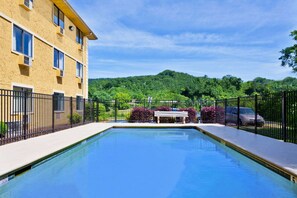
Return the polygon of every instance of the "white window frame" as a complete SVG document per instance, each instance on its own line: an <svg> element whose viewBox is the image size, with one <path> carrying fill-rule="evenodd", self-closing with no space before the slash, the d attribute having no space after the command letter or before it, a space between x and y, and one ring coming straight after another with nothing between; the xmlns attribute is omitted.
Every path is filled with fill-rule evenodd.
<svg viewBox="0 0 297 198"><path fill-rule="evenodd" d="M56 69L62 70L65 71L65 57L66 57L64 52L63 52L60 50L56 48L53 48L53 68ZM60 57L59 55L59 59L58 63L59 63L58 67L55 67L55 51L56 49L59 53L60 54L60 53L63 54L63 68L61 68L60 63ZM64 74L65 76L65 73Z"/></svg>
<svg viewBox="0 0 297 198"><path fill-rule="evenodd" d="M33 86L17 83L12 83L11 88L11 90L14 90L14 87L24 88L26 89L30 89L32 90L32 94L34 93L34 88ZM15 104L14 99L12 96L11 102L12 106L11 104L11 109L12 115L17 115L22 113L25 111L20 112L16 112L14 106L15 108ZM32 96L31 106L31 110L30 108L31 111L27 111L26 113L31 113L31 115L34 111L34 97Z"/></svg>
<svg viewBox="0 0 297 198"><path fill-rule="evenodd" d="M32 10L34 6L34 0L29 0L32 4ZM24 0L24 4L25 4L25 0Z"/></svg>
<svg viewBox="0 0 297 198"><path fill-rule="evenodd" d="M58 26L64 29L65 29L66 25L65 24L65 17L66 19L65 13L61 11L61 10L57 5L53 4L53 11L52 16L53 14L52 18L53 16L53 24L56 26ZM56 24L54 19L55 15L54 11L55 13L55 8L59 9L58 10L58 24ZM60 12L64 13L63 14L63 18L64 26L63 28L60 24Z"/></svg>
<svg viewBox="0 0 297 198"><path fill-rule="evenodd" d="M24 53L16 51L14 48L16 44L14 46L14 40L15 42L14 35L14 26L16 26L26 32L31 35L32 46L31 47L32 49L31 50L32 56L28 56L30 57L31 57L33 61L34 59L34 38L35 38L34 34L30 31L29 31L25 28L19 25L12 22L11 25L11 30L12 28L11 35L12 40L11 45L11 49L12 49L11 51L16 54L21 55L27 56L27 55L24 54Z"/></svg>
<svg viewBox="0 0 297 198"><path fill-rule="evenodd" d="M84 79L83 78L83 69L84 65L81 63L77 61L76 64L76 77ZM78 64L80 65L81 69L79 73L80 73L78 76L78 72L77 68Z"/></svg>
<svg viewBox="0 0 297 198"><path fill-rule="evenodd" d="M61 110L55 110L53 106L53 108L55 113L64 112L65 112L65 92L61 91L54 90L53 92L53 96L55 93L63 94L63 109Z"/></svg>
<svg viewBox="0 0 297 198"><path fill-rule="evenodd" d="M77 27L76 26L76 42L81 45L84 45L84 36L81 30ZM77 36L79 36L79 42L77 39L78 37Z"/></svg>
<svg viewBox="0 0 297 198"><path fill-rule="evenodd" d="M77 94L76 97L76 111L81 112L84 110L83 103L84 100L83 95L79 94ZM81 97L82 101L82 109L77 109L77 97Z"/></svg>

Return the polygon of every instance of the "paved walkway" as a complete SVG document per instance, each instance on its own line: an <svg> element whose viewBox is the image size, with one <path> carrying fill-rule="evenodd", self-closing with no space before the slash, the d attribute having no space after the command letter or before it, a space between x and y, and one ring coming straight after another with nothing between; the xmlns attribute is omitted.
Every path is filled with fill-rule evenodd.
<svg viewBox="0 0 297 198"><path fill-rule="evenodd" d="M258 135L233 128L219 125L210 125L208 126L200 126L200 128L211 133L212 134L238 146L245 150L250 152L275 164L297 175L297 144L290 143L286 143L280 140L275 139L260 135Z"/></svg>
<svg viewBox="0 0 297 198"><path fill-rule="evenodd" d="M0 146L0 179L6 177L17 170L21 169L29 164L34 163L50 155L81 141L97 134L112 127L179 127L183 126L194 127L198 127L226 141L236 145L243 149L252 153L285 169L293 174L297 175L297 144L287 143L274 139L231 128L216 124L162 124L140 123L133 124L129 123L92 123L90 124L54 133L9 144Z"/></svg>

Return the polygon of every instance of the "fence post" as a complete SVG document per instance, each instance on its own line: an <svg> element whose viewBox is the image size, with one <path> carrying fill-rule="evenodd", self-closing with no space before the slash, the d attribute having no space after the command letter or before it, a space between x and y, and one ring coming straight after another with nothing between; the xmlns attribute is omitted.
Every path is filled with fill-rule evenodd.
<svg viewBox="0 0 297 198"><path fill-rule="evenodd" d="M217 101L216 99L214 103L215 109L215 123L218 123L217 118L218 114L217 109Z"/></svg>
<svg viewBox="0 0 297 198"><path fill-rule="evenodd" d="M52 98L52 132L56 131L55 130L55 125L54 127L55 123L55 117L54 108L55 100L55 96L53 93Z"/></svg>
<svg viewBox="0 0 297 198"><path fill-rule="evenodd" d="M83 102L83 125L85 123L86 113L86 109L85 100L86 100L84 97Z"/></svg>
<svg viewBox="0 0 297 198"><path fill-rule="evenodd" d="M224 104L224 111L225 109L224 114L224 123L226 127L227 124L226 116L227 114L227 99L225 99Z"/></svg>
<svg viewBox="0 0 297 198"><path fill-rule="evenodd" d="M94 115L95 117L95 111L94 113L95 109L95 104L93 100L91 100L92 106L92 122L96 121L95 120Z"/></svg>
<svg viewBox="0 0 297 198"><path fill-rule="evenodd" d="M117 122L117 111L118 103L117 105L118 102L116 98L115 100L115 104L114 107L115 113L114 117L115 115L114 119L115 117L115 122Z"/></svg>
<svg viewBox="0 0 297 198"><path fill-rule="evenodd" d="M99 100L96 100L96 122L99 122Z"/></svg>
<svg viewBox="0 0 297 198"><path fill-rule="evenodd" d="M285 143L287 140L287 93L285 90L282 94L282 127L283 139Z"/></svg>
<svg viewBox="0 0 297 198"><path fill-rule="evenodd" d="M70 123L72 129L73 126L73 99L71 95L70 100Z"/></svg>
<svg viewBox="0 0 297 198"><path fill-rule="evenodd" d="M255 106L255 134L257 134L257 129L258 121L257 123L258 109L258 97L256 93L255 98L255 102L254 100Z"/></svg>
<svg viewBox="0 0 297 198"><path fill-rule="evenodd" d="M23 121L23 125L24 135L24 139L28 138L27 137L27 91L25 91L24 94L24 106Z"/></svg>
<svg viewBox="0 0 297 198"><path fill-rule="evenodd" d="M237 129L241 128L239 127L240 123L240 97L238 97L237 100Z"/></svg>

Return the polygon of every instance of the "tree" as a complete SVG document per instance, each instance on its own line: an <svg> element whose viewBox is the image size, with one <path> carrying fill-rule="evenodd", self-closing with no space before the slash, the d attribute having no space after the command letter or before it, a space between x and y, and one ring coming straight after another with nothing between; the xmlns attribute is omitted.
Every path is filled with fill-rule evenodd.
<svg viewBox="0 0 297 198"><path fill-rule="evenodd" d="M238 78L231 75L227 75L222 78L222 83L223 87L227 89L232 89L230 90L234 89L232 88L233 86L236 90L240 90L240 89L243 82L241 78Z"/></svg>
<svg viewBox="0 0 297 198"><path fill-rule="evenodd" d="M292 68L293 70L293 72L297 72L297 44L294 44L294 45L281 50L282 56L278 59L281 60L281 65L283 66L287 66ZM294 40L297 41L297 30L295 30L291 32L290 36L293 37Z"/></svg>
<svg viewBox="0 0 297 198"><path fill-rule="evenodd" d="M102 101L107 101L112 100L112 98L106 91L96 90L95 92L94 90L90 97L95 100Z"/></svg>
<svg viewBox="0 0 297 198"><path fill-rule="evenodd" d="M128 103L129 103L132 98L131 97L128 93L122 92L117 92L115 95L115 100L116 98L118 102L118 106L120 110L127 109L130 107Z"/></svg>

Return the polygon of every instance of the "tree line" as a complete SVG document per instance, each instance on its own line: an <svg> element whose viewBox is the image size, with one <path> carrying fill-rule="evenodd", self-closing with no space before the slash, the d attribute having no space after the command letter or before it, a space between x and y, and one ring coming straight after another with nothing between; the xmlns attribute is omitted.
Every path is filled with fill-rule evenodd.
<svg viewBox="0 0 297 198"><path fill-rule="evenodd" d="M243 96L249 96L257 94L261 95L265 95L282 91L294 90L297 86L297 79L292 77L288 77L282 80L274 80L258 77L251 81L244 82L241 78L229 75L227 75L220 79L218 78L211 78L207 76L200 77L196 77L188 74L169 70L166 70L156 75L140 76L121 78L112 78L90 79L89 82L89 95L91 99L108 100L117 99L120 101L125 101L134 99L139 100L147 99L151 97L155 100L189 100L187 99L195 100L202 99L204 100L229 98Z"/></svg>

